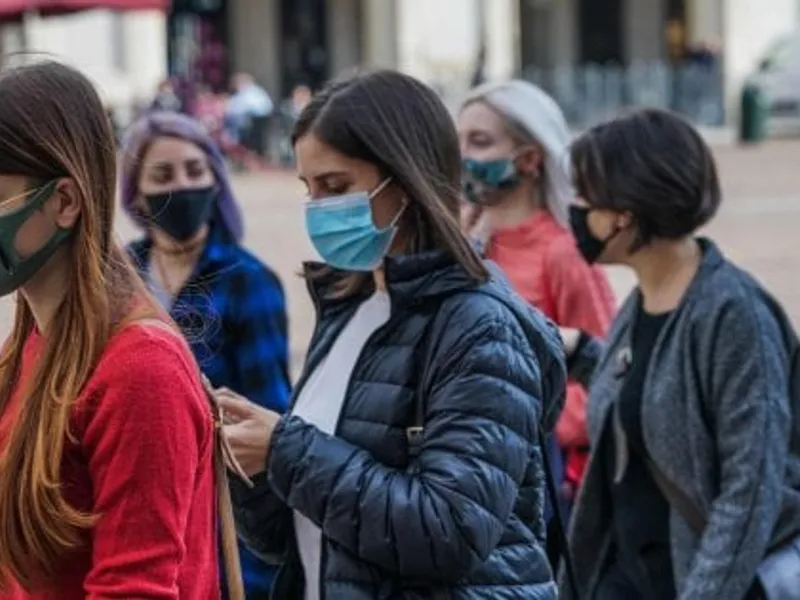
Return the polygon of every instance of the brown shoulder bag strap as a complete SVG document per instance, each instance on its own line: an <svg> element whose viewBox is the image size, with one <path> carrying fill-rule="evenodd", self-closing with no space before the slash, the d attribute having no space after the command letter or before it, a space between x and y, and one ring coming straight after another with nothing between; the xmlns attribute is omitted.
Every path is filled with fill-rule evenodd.
<svg viewBox="0 0 800 600"><path fill-rule="evenodd" d="M223 430L222 412L204 378L205 391L213 414L215 432L214 437L214 453L215 479L222 545L223 560L229 600L245 600L245 595L238 544L227 473L228 468L252 487L252 483L244 473L234 456Z"/></svg>
<svg viewBox="0 0 800 600"><path fill-rule="evenodd" d="M200 373L206 397L208 401L214 425L213 454L217 500L222 546L223 561L229 600L245 600L245 594L230 492L227 471L230 470L249 485L253 485L236 460L228 441L224 434L222 412L213 394L213 388L205 376ZM143 319L131 323L157 327L174 335L186 344L184 338L166 322L155 319Z"/></svg>

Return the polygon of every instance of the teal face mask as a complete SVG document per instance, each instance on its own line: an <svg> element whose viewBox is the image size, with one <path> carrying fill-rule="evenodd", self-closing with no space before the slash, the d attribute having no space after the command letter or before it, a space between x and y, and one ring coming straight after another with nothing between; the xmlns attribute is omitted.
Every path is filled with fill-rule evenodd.
<svg viewBox="0 0 800 600"><path fill-rule="evenodd" d="M509 158L486 161L464 158L462 162L462 188L467 199L471 202L478 204L485 204L487 195L493 192L511 189L517 185L521 179L515 163L515 158Z"/></svg>
<svg viewBox="0 0 800 600"><path fill-rule="evenodd" d="M43 267L56 251L71 235L72 229L58 229L42 248L26 258L20 257L15 248L15 240L20 229L35 212L41 209L44 204L52 195L58 182L54 179L32 194L26 204L20 208L5 214L0 214L0 296L5 296L16 291L36 274Z"/></svg>

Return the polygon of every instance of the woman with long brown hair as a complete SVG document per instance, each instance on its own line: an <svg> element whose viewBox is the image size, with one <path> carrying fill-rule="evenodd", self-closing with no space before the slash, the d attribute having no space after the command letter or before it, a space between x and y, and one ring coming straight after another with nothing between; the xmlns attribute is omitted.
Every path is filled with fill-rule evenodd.
<svg viewBox="0 0 800 600"><path fill-rule="evenodd" d="M544 548L542 431L551 430L562 405L565 376L563 350L551 324L512 291L498 268L483 262L459 229L460 157L457 134L450 114L432 90L408 76L385 70L330 84L307 105L296 124L293 139L299 173L309 192L304 210L308 235L324 262L305 265L309 288L317 310L317 324L290 414L283 417L225 391L218 394L232 424L225 428L241 466L256 479L254 489L234 486L240 533L255 552L283 566L273 588L273 598L290 600L404 598L555 600L556 591Z"/></svg>
<svg viewBox="0 0 800 600"><path fill-rule="evenodd" d="M96 91L85 77L67 66L48 62L7 71L0 78L0 294L18 293L13 329L0 354L0 596L3 600L133 598L213 599L219 597L215 529L213 453L213 422L193 358L165 315L159 310L114 240L115 150L109 122Z"/></svg>

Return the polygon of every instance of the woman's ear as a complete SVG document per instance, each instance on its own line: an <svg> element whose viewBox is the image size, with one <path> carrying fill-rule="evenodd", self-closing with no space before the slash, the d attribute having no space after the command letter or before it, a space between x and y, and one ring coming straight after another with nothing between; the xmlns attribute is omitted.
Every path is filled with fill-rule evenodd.
<svg viewBox="0 0 800 600"><path fill-rule="evenodd" d="M542 151L535 147L527 147L518 152L515 162L519 173L524 176L533 178L537 178L541 174L544 157Z"/></svg>
<svg viewBox="0 0 800 600"><path fill-rule="evenodd" d="M624 230L629 228L633 226L635 220L632 214L628 212L620 214L617 219L616 225L619 230Z"/></svg>
<svg viewBox="0 0 800 600"><path fill-rule="evenodd" d="M51 201L55 211L55 222L58 227L62 229L70 229L74 226L78 219L82 209L81 196L77 186L72 178L63 178L58 181L55 187Z"/></svg>

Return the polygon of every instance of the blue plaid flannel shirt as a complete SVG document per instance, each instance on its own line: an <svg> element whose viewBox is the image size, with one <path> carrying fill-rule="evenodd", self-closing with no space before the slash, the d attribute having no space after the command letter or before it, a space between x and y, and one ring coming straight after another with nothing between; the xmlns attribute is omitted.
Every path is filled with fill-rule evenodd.
<svg viewBox="0 0 800 600"><path fill-rule="evenodd" d="M236 244L221 227L214 227L194 272L173 302L170 313L185 335L202 370L215 387L226 387L265 407L283 413L287 408L290 393L288 328L285 301L282 285L276 275L251 254ZM248 598L267 598L275 569L264 564L245 548L240 546L244 580ZM148 267L151 242L145 238L131 244L127 250L143 278L148 281Z"/></svg>

